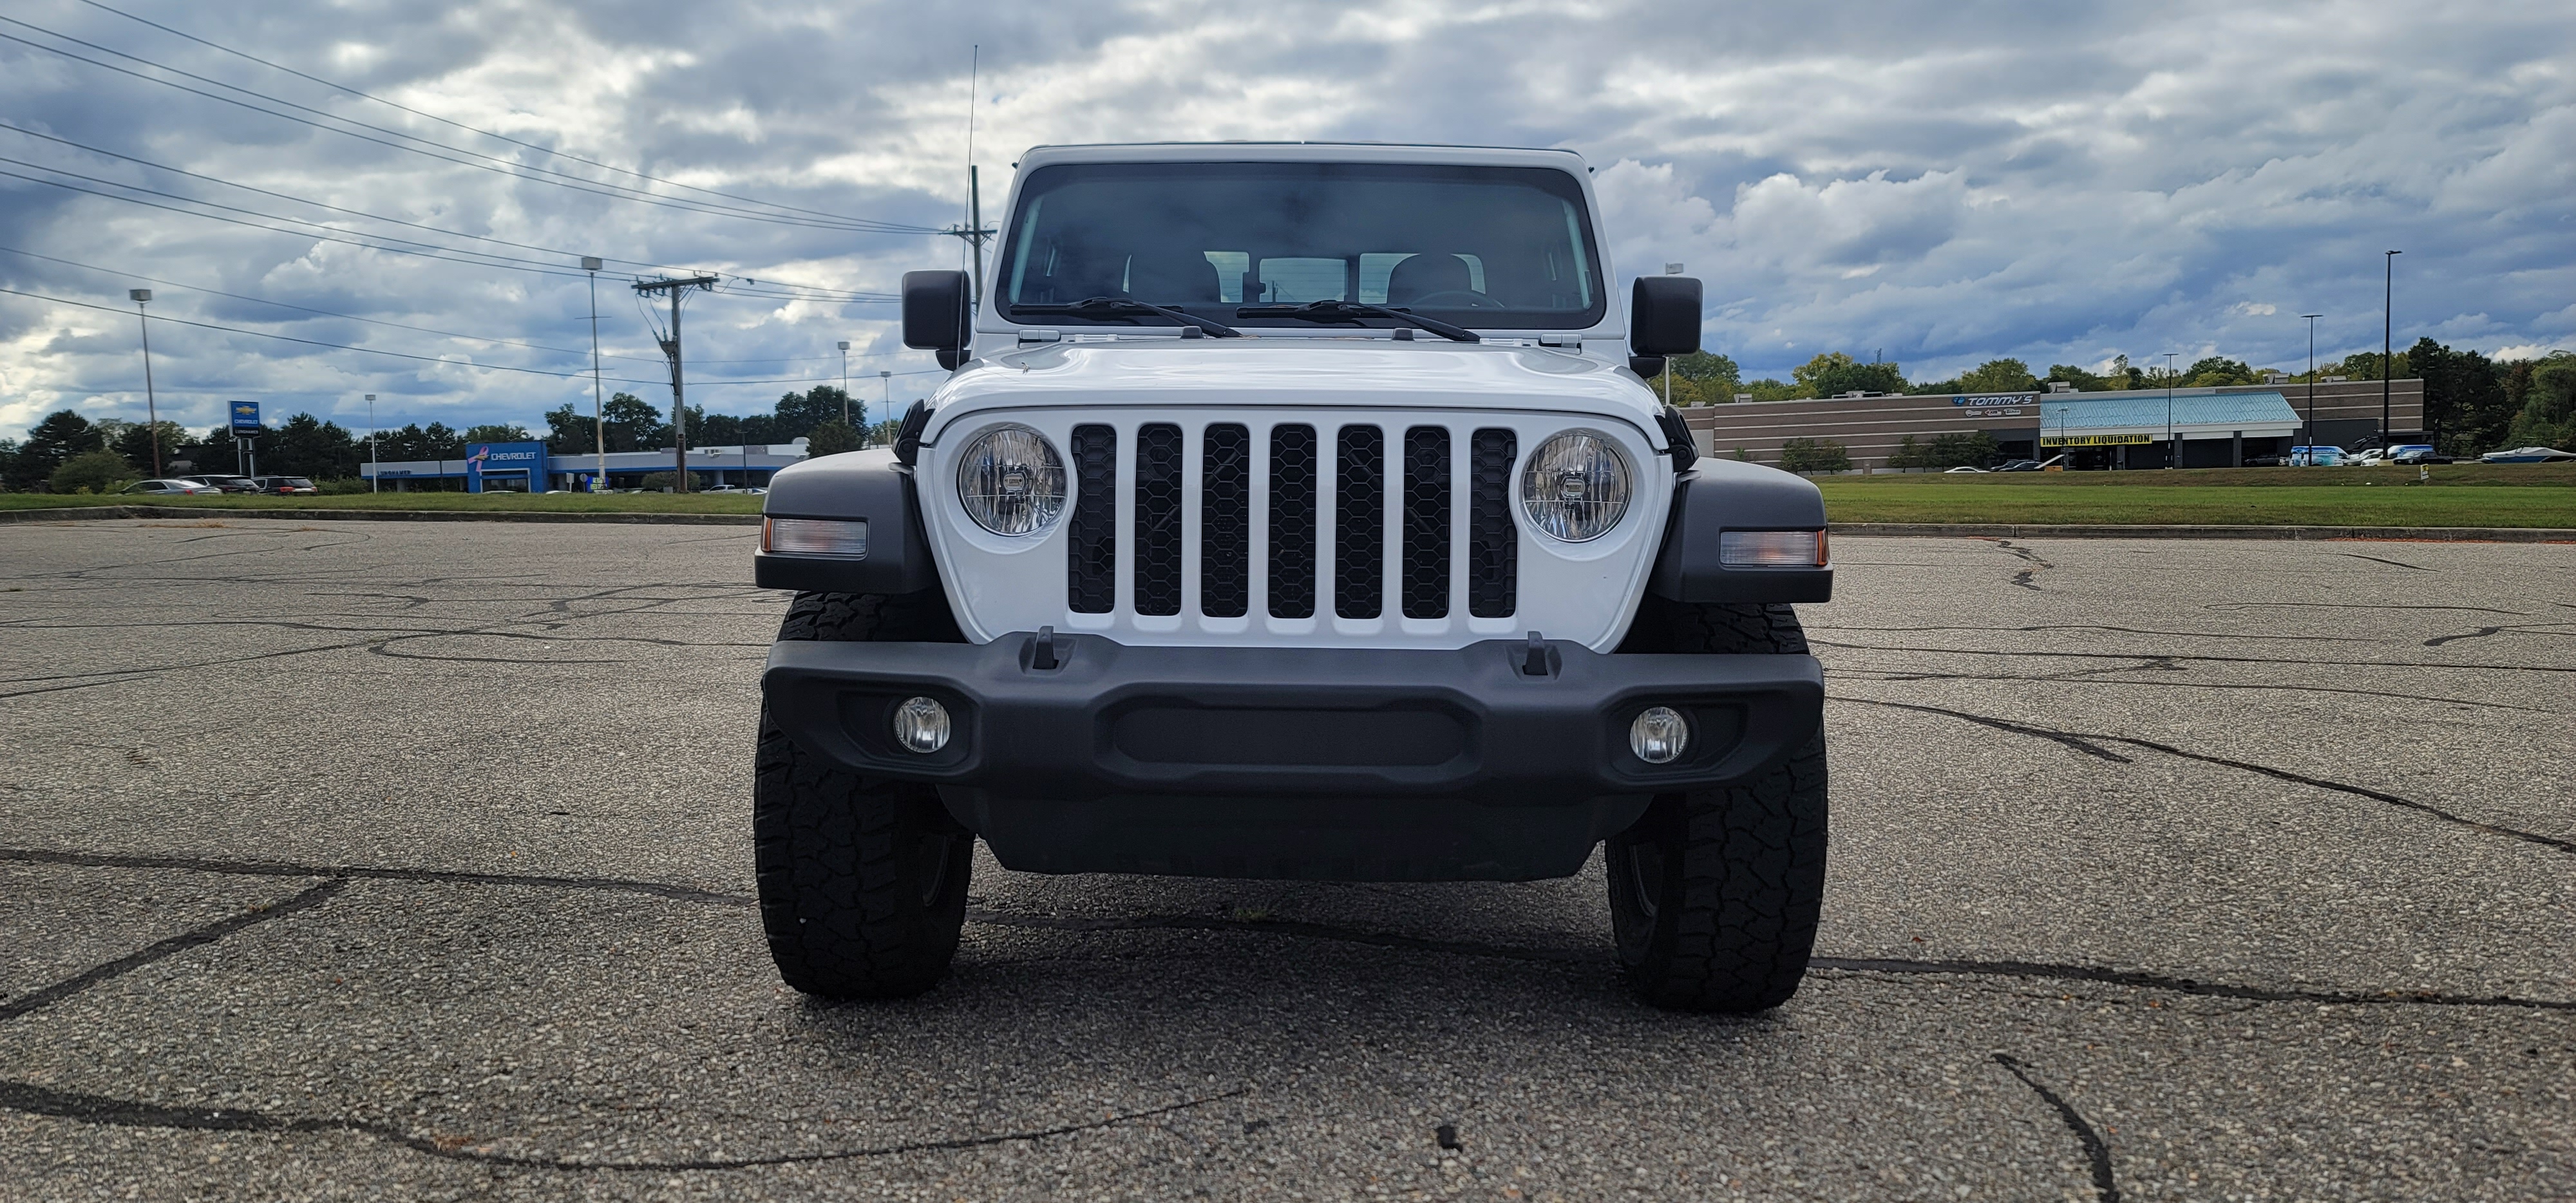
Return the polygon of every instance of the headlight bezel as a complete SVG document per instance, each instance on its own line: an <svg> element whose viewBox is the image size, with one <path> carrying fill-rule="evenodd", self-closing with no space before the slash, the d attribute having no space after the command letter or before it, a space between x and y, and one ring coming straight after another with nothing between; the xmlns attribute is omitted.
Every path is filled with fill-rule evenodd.
<svg viewBox="0 0 2576 1203"><path fill-rule="evenodd" d="M954 468L954 489L963 513L977 529L1004 539L1032 539L1045 535L1059 524L1071 503L1069 469L1063 453L1045 433L1023 422L997 422L977 430L962 446ZM1005 438L1024 439L1040 453L1034 461L1004 459L1030 474L1026 496L1014 497L1003 491L1007 486L997 481L990 490L979 493L977 476L987 471L992 443ZM1027 507L1019 520L1003 516L998 512L1012 506Z"/></svg>
<svg viewBox="0 0 2576 1203"><path fill-rule="evenodd" d="M1622 441L1602 430L1577 427L1558 431L1538 441L1514 468L1513 487L1523 524L1534 533L1559 544L1578 546L1596 543L1619 530L1635 504L1640 472ZM1604 475L1611 498L1569 504L1598 506L1602 510L1584 521L1568 522L1564 508L1569 503L1559 494L1564 478L1561 470L1555 473L1556 488L1540 494L1548 482L1541 479L1541 468L1564 462L1565 456L1551 456L1551 450L1578 439L1591 443L1590 462L1612 469Z"/></svg>

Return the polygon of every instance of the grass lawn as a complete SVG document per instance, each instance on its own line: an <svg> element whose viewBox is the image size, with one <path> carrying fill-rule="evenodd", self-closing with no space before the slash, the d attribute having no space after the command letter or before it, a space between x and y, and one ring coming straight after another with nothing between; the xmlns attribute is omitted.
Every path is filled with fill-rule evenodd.
<svg viewBox="0 0 2576 1203"><path fill-rule="evenodd" d="M294 497L247 495L153 497L134 495L70 495L23 493L0 494L0 509L20 510L74 506L133 504L207 509L352 510L527 511L613 513L757 514L764 497L741 494L581 494L537 495L507 492L479 494L427 491L364 493Z"/></svg>
<svg viewBox="0 0 2576 1203"><path fill-rule="evenodd" d="M1818 478L1832 521L1853 522L2535 527L2576 528L2576 464L2522 465L2463 464L2431 467L2426 481L2412 467L2170 470L2166 471L1834 476Z"/></svg>

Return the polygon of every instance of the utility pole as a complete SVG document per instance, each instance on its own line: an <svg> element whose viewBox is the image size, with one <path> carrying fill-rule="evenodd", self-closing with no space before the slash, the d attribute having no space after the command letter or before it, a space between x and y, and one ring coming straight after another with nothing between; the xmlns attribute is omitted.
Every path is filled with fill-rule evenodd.
<svg viewBox="0 0 2576 1203"><path fill-rule="evenodd" d="M2403 251L2391 250L2385 252L2383 358L2380 366L2383 385L2383 412L2380 433L2380 445L2383 450L2389 446L2391 418L2391 391L2393 380L2393 258Z"/></svg>
<svg viewBox="0 0 2576 1203"><path fill-rule="evenodd" d="M151 369L148 335L148 318L144 307L153 297L150 289L137 288L129 290L129 296L138 306L138 319L142 333L142 346L147 388L147 416L152 454L153 474L156 478L163 474L163 461L158 437L157 405Z"/></svg>
<svg viewBox="0 0 2576 1203"><path fill-rule="evenodd" d="M370 420L370 493L379 491L381 470L378 449L378 429L375 413L376 394L365 394Z"/></svg>
<svg viewBox="0 0 2576 1203"><path fill-rule="evenodd" d="M2314 458L2313 448L2315 441L2315 397L2316 377L2315 354L2315 322L2323 314L2307 314L2302 316L2309 323L2309 363L2307 387L2307 408L2305 437L2301 442L2311 449L2301 459L2300 466L2307 466Z"/></svg>
<svg viewBox="0 0 2576 1203"><path fill-rule="evenodd" d="M598 336L598 320L596 294L596 274L605 265L600 257L583 256L580 263L589 276L590 327L594 364L594 398L596 470L593 492L603 491L607 484L604 415L604 404L602 400L601 365Z"/></svg>
<svg viewBox="0 0 2576 1203"><path fill-rule="evenodd" d="M881 369L879 373L884 391L885 408L882 412L891 418L895 411L892 403L891 388L891 371L887 369ZM866 440L863 435L861 446L865 446Z"/></svg>
<svg viewBox="0 0 2576 1203"><path fill-rule="evenodd" d="M851 344L847 341L839 341L837 345L841 356L841 388L844 407L844 426L852 424L849 393L848 370L848 354Z"/></svg>
<svg viewBox="0 0 2576 1203"><path fill-rule="evenodd" d="M663 291L669 294L671 315L670 337L660 343L669 362L674 400L673 421L676 479L675 492L691 492L687 463L687 441L681 333L681 310L683 294L692 287L711 291L720 278L711 274L684 278L661 278L650 281L638 281L632 286L640 295Z"/></svg>

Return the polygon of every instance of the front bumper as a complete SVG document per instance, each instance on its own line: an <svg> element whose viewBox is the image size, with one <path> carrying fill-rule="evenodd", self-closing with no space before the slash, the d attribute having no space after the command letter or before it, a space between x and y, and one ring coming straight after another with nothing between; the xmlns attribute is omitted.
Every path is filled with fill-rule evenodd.
<svg viewBox="0 0 2576 1203"><path fill-rule="evenodd" d="M1057 667L1038 669L1035 637L1018 633L983 644L777 642L762 681L769 714L802 749L860 773L936 784L947 807L1013 869L1377 880L1524 879L1572 874L1596 842L1634 822L1654 794L1720 786L1767 771L1819 730L1823 689L1818 661L1801 655L1626 655L1594 653L1578 644L1493 641L1450 651L1126 646L1095 636L1055 636ZM1629 753L1627 731L1637 712L1661 704L1683 712L1693 732L1683 757L1651 766ZM951 713L955 735L939 753L903 750L891 736L892 709L914 695L935 698Z"/></svg>

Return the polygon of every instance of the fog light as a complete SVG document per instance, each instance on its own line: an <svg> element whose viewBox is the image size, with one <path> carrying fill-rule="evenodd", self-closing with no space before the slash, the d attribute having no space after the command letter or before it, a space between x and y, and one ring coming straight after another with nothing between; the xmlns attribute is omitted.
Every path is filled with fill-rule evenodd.
<svg viewBox="0 0 2576 1203"><path fill-rule="evenodd" d="M949 740L951 732L951 719L943 705L934 699L917 696L903 701L895 710L892 721L893 733L902 745L914 753L929 754L941 750Z"/></svg>
<svg viewBox="0 0 2576 1203"><path fill-rule="evenodd" d="M1638 715L1631 725L1630 744L1633 753L1641 760L1650 764L1666 764L1678 758L1687 747L1689 736L1688 725L1681 715L1667 707L1658 706L1647 709Z"/></svg>

